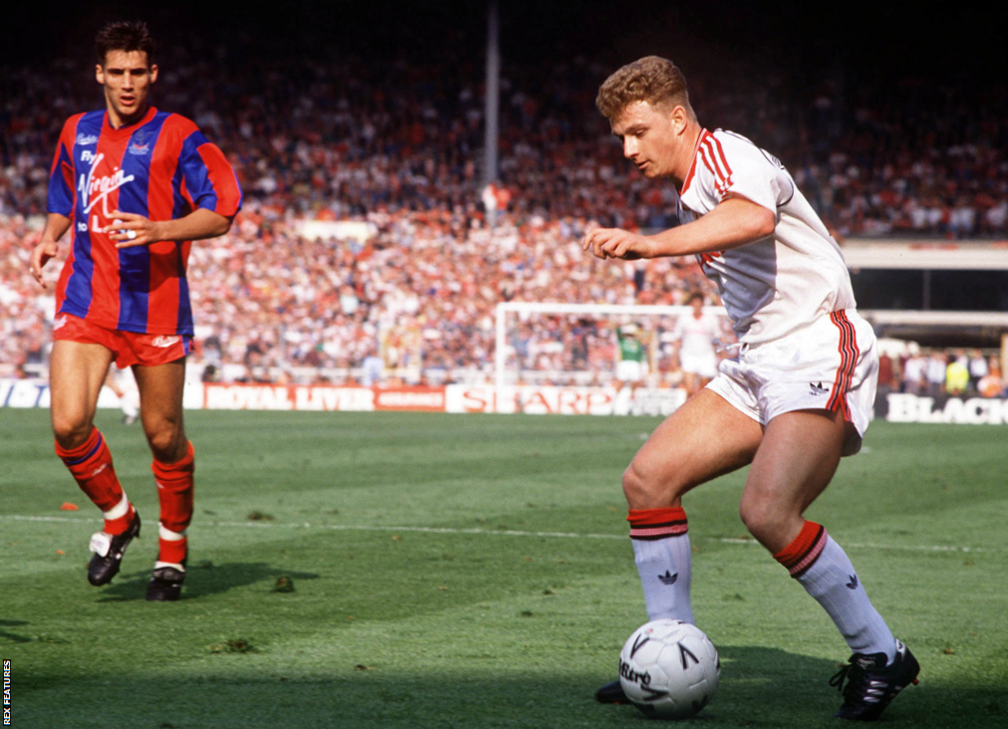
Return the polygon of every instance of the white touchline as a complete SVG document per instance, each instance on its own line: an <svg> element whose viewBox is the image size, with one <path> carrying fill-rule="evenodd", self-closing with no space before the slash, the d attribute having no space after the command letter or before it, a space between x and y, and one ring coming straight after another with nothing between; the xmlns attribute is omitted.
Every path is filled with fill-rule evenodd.
<svg viewBox="0 0 1008 729"><path fill-rule="evenodd" d="M627 540L628 535L528 531L505 529L434 527L420 526L350 525L319 524L307 522L289 523L266 521L234 522L213 521L197 523L195 528L254 528L266 529L279 528L345 531L410 532L422 533L550 538L593 539L606 540ZM851 543L844 541L844 548L910 551L972 553L998 553L1006 550L952 545L887 545L871 543ZM94 519L69 517L14 515L0 515L0 519L21 521L83 523L92 523ZM726 544L749 545L759 545L755 539L738 537L702 537L702 539Z"/></svg>

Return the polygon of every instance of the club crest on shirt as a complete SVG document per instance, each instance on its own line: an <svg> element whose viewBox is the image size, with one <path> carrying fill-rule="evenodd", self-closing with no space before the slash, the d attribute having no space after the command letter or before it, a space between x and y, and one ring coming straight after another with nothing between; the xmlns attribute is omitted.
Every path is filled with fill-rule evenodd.
<svg viewBox="0 0 1008 729"><path fill-rule="evenodd" d="M130 144L128 148L128 152L133 155L145 155L149 153L150 149L149 144L145 144L141 145L135 142Z"/></svg>

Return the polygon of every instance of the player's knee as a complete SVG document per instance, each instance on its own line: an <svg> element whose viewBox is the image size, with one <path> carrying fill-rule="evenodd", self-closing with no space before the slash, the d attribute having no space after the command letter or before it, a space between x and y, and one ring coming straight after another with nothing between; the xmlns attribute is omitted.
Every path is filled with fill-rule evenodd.
<svg viewBox="0 0 1008 729"><path fill-rule="evenodd" d="M93 426L90 421L78 418L64 416L53 412L52 425L55 440L61 448L72 449L83 445L91 433Z"/></svg>
<svg viewBox="0 0 1008 729"><path fill-rule="evenodd" d="M638 509L655 508L666 505L670 496L679 496L670 485L644 472L634 460L623 473L622 486L628 504L631 509Z"/></svg>
<svg viewBox="0 0 1008 729"><path fill-rule="evenodd" d="M643 493L643 485L639 475L634 471L633 463L625 469L622 479L622 486L625 497L630 508L638 507Z"/></svg>
<svg viewBox="0 0 1008 729"><path fill-rule="evenodd" d="M787 515L781 507L770 499L744 494L740 504L739 511L741 519L749 532L755 537L762 542L776 534L785 524Z"/></svg>
<svg viewBox="0 0 1008 729"><path fill-rule="evenodd" d="M157 460L168 463L175 462L185 455L185 449L186 439L180 428L166 421L148 429L146 433L150 449Z"/></svg>

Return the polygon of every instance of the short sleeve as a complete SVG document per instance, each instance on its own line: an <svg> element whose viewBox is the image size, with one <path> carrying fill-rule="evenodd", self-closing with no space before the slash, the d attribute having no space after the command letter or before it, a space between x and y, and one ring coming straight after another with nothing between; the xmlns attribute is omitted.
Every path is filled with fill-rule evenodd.
<svg viewBox="0 0 1008 729"><path fill-rule="evenodd" d="M720 202L731 194L739 195L772 211L776 215L778 207L785 204L794 195L794 184L783 165L774 157L743 137L728 133L707 136L702 145L702 152L705 156L705 163L710 165Z"/></svg>
<svg viewBox="0 0 1008 729"><path fill-rule="evenodd" d="M69 218L72 214L74 204L73 179L74 174L72 154L74 134L78 117L71 117L65 124L59 139L51 167L48 189L47 206L47 212L59 214Z"/></svg>
<svg viewBox="0 0 1008 729"><path fill-rule="evenodd" d="M241 207L242 193L237 178L233 169L217 146L209 142L199 130L194 130L183 142L180 154L179 163L185 185L185 194L194 208L203 208L227 217L235 215Z"/></svg>

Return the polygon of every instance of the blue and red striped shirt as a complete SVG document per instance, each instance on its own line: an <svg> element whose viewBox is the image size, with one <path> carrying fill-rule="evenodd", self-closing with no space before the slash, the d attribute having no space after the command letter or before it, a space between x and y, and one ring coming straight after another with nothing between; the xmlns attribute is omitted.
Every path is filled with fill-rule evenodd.
<svg viewBox="0 0 1008 729"><path fill-rule="evenodd" d="M111 127L105 111L87 112L70 117L64 125L53 162L48 193L48 211L71 218L73 242L56 289L57 312L71 314L108 329L153 334L193 336L193 322L186 271L191 242L164 241L117 250L111 237L114 210L139 214L156 221L181 218L200 207L231 218L241 207L242 193L234 171L219 148L208 141L192 121L179 115L162 112L152 107L138 123L117 129Z"/></svg>

